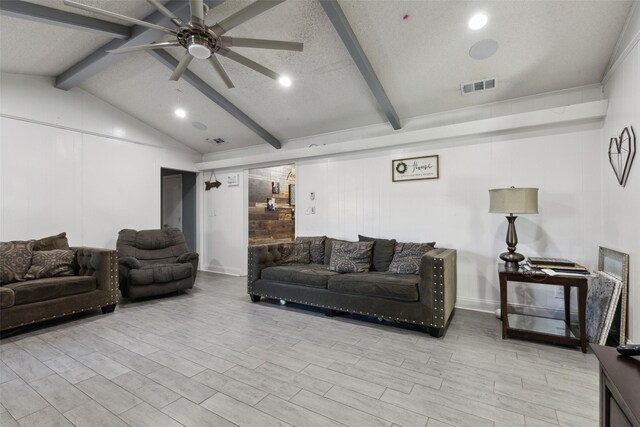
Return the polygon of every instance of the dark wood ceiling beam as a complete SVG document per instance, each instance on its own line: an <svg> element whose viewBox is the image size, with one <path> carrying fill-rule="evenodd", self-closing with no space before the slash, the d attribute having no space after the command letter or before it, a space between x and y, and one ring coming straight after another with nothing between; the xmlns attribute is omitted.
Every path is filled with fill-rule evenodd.
<svg viewBox="0 0 640 427"><path fill-rule="evenodd" d="M397 130L401 128L400 120L373 68L356 37L337 0L320 0L320 3L329 19L340 37L371 91L388 120L394 129Z"/></svg>
<svg viewBox="0 0 640 427"><path fill-rule="evenodd" d="M133 26L131 29L131 37L125 40L120 40L116 39L99 48L77 63L56 77L55 87L64 90L68 90L80 84L87 79L106 69L110 66L126 58L126 55L114 54L107 53L107 50L144 44L153 43L164 35L161 31L139 26ZM187 17L189 16L189 2L182 0L172 0L163 6L177 15ZM172 23L157 10L143 19L144 21L173 28L174 24ZM223 3L225 0L208 0L204 2L211 8Z"/></svg>
<svg viewBox="0 0 640 427"><path fill-rule="evenodd" d="M201 79L194 73L188 69L182 74L181 79L184 80L209 99L218 105L276 149L281 149L281 142L227 99ZM146 52L173 71L178 64L178 60L164 50L160 49L156 50L150 50Z"/></svg>
<svg viewBox="0 0 640 427"><path fill-rule="evenodd" d="M117 39L128 39L131 35L131 28L127 26L65 11L19 0L0 0L0 14L7 16L74 29L88 32Z"/></svg>

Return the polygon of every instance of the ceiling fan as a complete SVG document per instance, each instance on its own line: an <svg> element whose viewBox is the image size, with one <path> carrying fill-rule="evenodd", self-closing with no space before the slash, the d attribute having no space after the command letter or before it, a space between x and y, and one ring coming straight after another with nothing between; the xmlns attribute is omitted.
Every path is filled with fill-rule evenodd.
<svg viewBox="0 0 640 427"><path fill-rule="evenodd" d="M181 19L157 0L146 0L162 14L168 18L178 28L172 29L70 0L63 0L64 4L145 27L162 31L175 37L175 40L109 50L110 53L126 53L151 49L160 49L181 46L188 50L182 57L169 79L177 82L194 58L208 60L217 73L228 87L233 89L234 85L215 54L221 55L227 58L280 82L284 87L291 84L289 79L246 57L235 52L231 47L244 47L296 51L303 51L303 43L284 41L232 37L224 36L226 32L281 3L286 0L258 0L214 25L208 27L205 23L205 18L209 10L202 0L189 0L191 20L185 21Z"/></svg>

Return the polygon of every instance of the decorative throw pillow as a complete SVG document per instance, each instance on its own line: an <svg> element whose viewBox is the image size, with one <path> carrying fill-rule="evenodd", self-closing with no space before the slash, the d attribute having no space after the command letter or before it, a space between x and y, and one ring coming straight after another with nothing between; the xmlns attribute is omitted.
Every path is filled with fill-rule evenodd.
<svg viewBox="0 0 640 427"><path fill-rule="evenodd" d="M283 243L280 250L283 256L280 264L310 264L310 242L304 242L302 243Z"/></svg>
<svg viewBox="0 0 640 427"><path fill-rule="evenodd" d="M384 272L388 271L389 267L394 255L394 251L397 241L394 239L378 239L359 235L359 242L365 242L369 241L374 242L372 260L372 271Z"/></svg>
<svg viewBox="0 0 640 427"><path fill-rule="evenodd" d="M33 252L34 240L22 241L0 242L0 286L13 282L22 281L30 266Z"/></svg>
<svg viewBox="0 0 640 427"><path fill-rule="evenodd" d="M55 249L69 250L68 239L67 241L66 232L62 232L57 235L53 236L46 237L35 241L34 246L34 251L47 251Z"/></svg>
<svg viewBox="0 0 640 427"><path fill-rule="evenodd" d="M429 243L397 243L395 246L395 252L391 263L389 267L388 271L393 273L408 274L418 274L421 259L424 254L435 248L435 242L431 242Z"/></svg>
<svg viewBox="0 0 640 427"><path fill-rule="evenodd" d="M297 243L310 242L310 262L316 264L323 264L325 256L325 244L326 236L313 236L311 237L296 237L295 242Z"/></svg>
<svg viewBox="0 0 640 427"><path fill-rule="evenodd" d="M346 241L327 237L325 243L324 264L326 265L330 265L330 261L332 253L332 245L334 242L338 242L351 243L351 242Z"/></svg>
<svg viewBox="0 0 640 427"><path fill-rule="evenodd" d="M371 258L374 242L346 242L334 240L332 244L332 250L329 270L341 273L365 273L369 271L371 262Z"/></svg>
<svg viewBox="0 0 640 427"><path fill-rule="evenodd" d="M74 250L69 250L54 249L45 251L34 251L31 265L27 273L24 277L26 279L37 279L50 277L69 276L74 276L73 264L74 260Z"/></svg>

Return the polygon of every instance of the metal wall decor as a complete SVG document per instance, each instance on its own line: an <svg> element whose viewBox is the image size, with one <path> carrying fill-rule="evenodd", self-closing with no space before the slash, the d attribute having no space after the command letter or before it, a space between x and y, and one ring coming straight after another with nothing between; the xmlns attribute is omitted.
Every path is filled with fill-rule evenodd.
<svg viewBox="0 0 640 427"><path fill-rule="evenodd" d="M629 172L635 156L636 146L636 142L635 133L632 126L625 127L619 137L611 137L608 152L609 160L618 181L621 186L624 187L628 178Z"/></svg>

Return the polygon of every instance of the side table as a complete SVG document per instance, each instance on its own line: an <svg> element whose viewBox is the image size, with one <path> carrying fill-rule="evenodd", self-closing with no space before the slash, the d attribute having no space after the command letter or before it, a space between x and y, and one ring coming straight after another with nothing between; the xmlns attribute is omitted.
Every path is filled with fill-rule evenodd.
<svg viewBox="0 0 640 427"><path fill-rule="evenodd" d="M551 276L540 274L533 274L520 270L505 269L504 264L499 264L499 274L501 303L502 335L503 339L510 337L537 340L559 344L580 346L583 353L586 353L587 345L585 316L588 284L587 277L581 277L561 275ZM565 320L554 319L511 313L510 315L507 310L507 286L509 282L519 282L558 286L564 286L564 298ZM570 287L577 287L579 334L578 338L571 329L570 314Z"/></svg>

